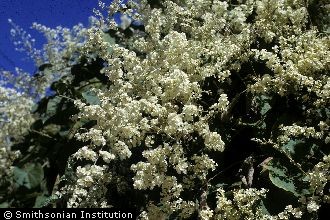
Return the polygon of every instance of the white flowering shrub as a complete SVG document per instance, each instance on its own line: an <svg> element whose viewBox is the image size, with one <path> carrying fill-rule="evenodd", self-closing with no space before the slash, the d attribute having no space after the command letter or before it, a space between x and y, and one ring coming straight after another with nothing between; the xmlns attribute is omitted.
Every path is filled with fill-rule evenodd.
<svg viewBox="0 0 330 220"><path fill-rule="evenodd" d="M324 18L330 7L324 1L284 0L259 0L227 1L207 0L123 1L115 0L109 6L99 0L100 10L94 10L98 17L89 28L76 27L73 31L57 28L63 38L53 43L57 32L38 25L33 25L48 37L49 44L45 46L44 62L38 70L49 73L51 77L43 76L56 94L41 99L33 115L35 119L24 139L15 141L12 149L21 151L27 158L14 161L14 192L27 188L31 194L38 190L39 195L25 201L10 194L0 200L12 207L30 206L39 207L104 207L127 208L135 210L140 219L290 219L294 218L317 219L329 202L329 137L330 40L327 30L329 22ZM33 168L38 170L37 182L21 181L19 172L27 172ZM117 26L112 16L118 12L122 14L122 23ZM318 17L311 12L319 11Z"/></svg>
<svg viewBox="0 0 330 220"><path fill-rule="evenodd" d="M11 192L13 191L14 183L13 171L14 171L13 161L19 158L20 154L20 150L13 150L12 147L15 143L23 140L23 136L27 134L31 125L34 121L35 117L31 114L31 110L34 104L33 99L29 94L29 85L30 77L21 70L17 68L16 71L20 76L16 78L11 72L3 71L0 80L0 125L1 129L0 136L0 174L1 178L0 183L0 188L6 189L6 192L0 191L0 200L5 200L5 193Z"/></svg>

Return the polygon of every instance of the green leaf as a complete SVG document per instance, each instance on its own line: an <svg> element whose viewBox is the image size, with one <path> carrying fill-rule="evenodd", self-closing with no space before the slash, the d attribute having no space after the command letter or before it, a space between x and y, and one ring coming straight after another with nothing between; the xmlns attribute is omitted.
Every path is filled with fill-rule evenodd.
<svg viewBox="0 0 330 220"><path fill-rule="evenodd" d="M326 31L325 32L325 33L330 34L330 26L328 26Z"/></svg>
<svg viewBox="0 0 330 220"><path fill-rule="evenodd" d="M86 102L92 105L99 105L100 103L100 101L95 92L91 91L85 91L87 92L83 92L82 95L85 98Z"/></svg>
<svg viewBox="0 0 330 220"><path fill-rule="evenodd" d="M265 115L271 108L271 107L267 101L266 104L265 102L261 109L261 113L260 111L261 115Z"/></svg>
<svg viewBox="0 0 330 220"><path fill-rule="evenodd" d="M67 137L68 139L72 139L78 130L83 126L91 122L90 120L81 119L79 120L75 123L74 124L71 128L67 133Z"/></svg>
<svg viewBox="0 0 330 220"><path fill-rule="evenodd" d="M296 145L303 143L304 143L304 141L298 140L290 140L287 144L283 145L282 148L284 150L292 155L295 154L295 149Z"/></svg>
<svg viewBox="0 0 330 220"><path fill-rule="evenodd" d="M58 199L59 198L55 195L52 195L48 197L43 195L39 198L38 196L35 203L34 208L41 208L49 205Z"/></svg>
<svg viewBox="0 0 330 220"><path fill-rule="evenodd" d="M34 104L31 109L31 112L36 112L38 108L39 104Z"/></svg>
<svg viewBox="0 0 330 220"><path fill-rule="evenodd" d="M288 171L286 167L283 166L278 163L270 162L269 164L264 167L269 171L269 178L272 183L279 188L292 193L296 196L298 197L300 194L301 193L298 193L296 188L294 182L293 178L288 175Z"/></svg>
<svg viewBox="0 0 330 220"><path fill-rule="evenodd" d="M61 102L62 98L57 96L53 98L48 101L47 106L47 114L53 115L54 114L55 114L59 103Z"/></svg>
<svg viewBox="0 0 330 220"><path fill-rule="evenodd" d="M9 207L9 203L8 202L4 202L0 204L0 208L8 208Z"/></svg>
<svg viewBox="0 0 330 220"><path fill-rule="evenodd" d="M60 131L58 134L63 137L66 138L68 135L70 130L62 130L64 131Z"/></svg>
<svg viewBox="0 0 330 220"><path fill-rule="evenodd" d="M42 118L42 122L44 123L50 118L54 115L55 115L58 108L58 104L61 102L62 98L57 96L56 97L50 98L47 103L46 111L46 115L43 117Z"/></svg>
<svg viewBox="0 0 330 220"><path fill-rule="evenodd" d="M263 201L260 202L260 207L263 214L266 215L271 215L265 205Z"/></svg>
<svg viewBox="0 0 330 220"><path fill-rule="evenodd" d="M44 174L42 166L39 163L35 164L29 163L31 164L24 165L26 166L22 169L18 167L14 167L14 177L17 185L18 184L20 186L24 186L29 189L35 188L35 187L39 186L44 177Z"/></svg>
<svg viewBox="0 0 330 220"><path fill-rule="evenodd" d="M48 124L50 125L46 125L43 129L44 133L48 134L52 136L54 136L59 133L59 132L61 128L59 125L53 124Z"/></svg>
<svg viewBox="0 0 330 220"><path fill-rule="evenodd" d="M49 197L44 195L39 195L36 199L33 208L41 208L45 206L44 204L46 204L46 203L49 199Z"/></svg>
<svg viewBox="0 0 330 220"><path fill-rule="evenodd" d="M270 98L266 96L262 95L261 95L260 99L260 103L261 109L260 111L261 115L265 115L271 108L271 105L269 104Z"/></svg>
<svg viewBox="0 0 330 220"><path fill-rule="evenodd" d="M103 37L102 35L104 41L107 42L111 45L115 44L115 39L110 36L109 34L105 33L104 32ZM112 53L112 49L113 51L112 47L110 47L106 50L110 53Z"/></svg>

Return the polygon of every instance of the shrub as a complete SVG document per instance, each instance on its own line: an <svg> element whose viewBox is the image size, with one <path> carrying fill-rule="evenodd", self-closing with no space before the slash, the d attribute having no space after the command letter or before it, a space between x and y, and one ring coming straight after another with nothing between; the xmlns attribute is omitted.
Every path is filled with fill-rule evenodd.
<svg viewBox="0 0 330 220"><path fill-rule="evenodd" d="M329 171L329 104L330 100L329 53L330 41L322 14L309 16L317 3L300 0L266 0L220 1L215 0L155 1L142 0L137 3L133 1L114 1L107 7L100 1L101 8L109 10L106 17L102 11L95 11L98 18L89 29L77 28L76 33L82 38L64 38L56 42L52 55L47 55L39 71L55 94L41 98L33 114L34 122L24 122L31 125L23 140L14 141L8 149L14 151L19 150L23 156L12 164L7 163L5 170L12 168L11 190L0 198L4 205L15 207L27 206L44 207L101 207L130 208L136 211L141 219L185 218L216 219L281 219L298 218L315 219L329 201L328 189ZM111 17L118 12L122 13L123 24L117 26ZM54 32L35 24L48 35ZM3 137L11 137L12 133L4 132ZM59 29L64 36L69 30ZM321 10L328 10L324 2ZM24 197L16 196L19 190ZM1 188L7 191L8 184ZM56 76L59 71L64 73Z"/></svg>

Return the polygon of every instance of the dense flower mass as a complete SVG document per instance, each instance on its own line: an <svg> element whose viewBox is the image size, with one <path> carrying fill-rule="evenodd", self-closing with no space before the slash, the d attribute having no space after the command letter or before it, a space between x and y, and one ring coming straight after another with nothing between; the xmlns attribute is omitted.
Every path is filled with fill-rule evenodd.
<svg viewBox="0 0 330 220"><path fill-rule="evenodd" d="M35 28L43 32L50 42L44 49L46 62L50 64L46 70L50 73L63 72L58 77L46 76L48 84L59 78L66 79L54 86L60 101L56 102L61 110L71 103L75 109L69 118L73 125L66 134L65 126L58 130L70 141L75 140L76 148L69 156L56 193L56 201L63 201L67 207L116 207L118 196L132 195L137 204L128 204L137 210L141 219L193 218L208 219L285 219L315 216L321 206L329 201L326 188L329 178L329 145L330 63L330 37L313 24L310 13L313 4L302 0L249 0L231 1L205 0L125 1L115 0L108 6L99 0L100 10L95 10L96 15L89 29L78 25L71 30L63 28L52 30L35 23ZM21 130L12 134L9 127L0 136L5 138L23 134L33 121L29 113L28 98L18 102L19 92L15 100L24 108L16 114L27 114L28 119L18 118L6 108L5 118L15 120L8 125ZM284 203L273 209L268 201L279 192L289 193L294 204ZM74 84L81 95L64 89L68 83ZM122 14L122 23L117 26L112 16L118 12ZM94 80L87 83L77 80L80 76L85 80ZM53 118L46 120L45 125L52 122ZM106 17L101 11L108 9ZM6 94L12 90L3 88ZM12 162L5 161L8 168ZM84 62L81 68L78 62Z"/></svg>
<svg viewBox="0 0 330 220"><path fill-rule="evenodd" d="M20 157L20 150L12 150L13 143L22 140L23 135L26 135L31 125L34 122L34 118L31 112L32 107L34 103L32 99L25 94L16 90L12 88L9 88L0 84L0 125L1 129L0 136L0 175L2 179L0 183L0 186L9 182L10 186L12 184L13 166L13 161ZM0 195L0 199L2 199L2 195Z"/></svg>

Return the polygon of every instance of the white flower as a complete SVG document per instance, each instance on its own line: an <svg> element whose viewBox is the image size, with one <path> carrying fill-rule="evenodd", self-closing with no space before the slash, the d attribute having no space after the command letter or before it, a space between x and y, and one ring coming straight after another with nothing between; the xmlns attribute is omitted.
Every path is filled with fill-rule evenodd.
<svg viewBox="0 0 330 220"><path fill-rule="evenodd" d="M317 210L321 207L313 200L312 200L308 202L307 207L308 212L314 212L319 211Z"/></svg>
<svg viewBox="0 0 330 220"><path fill-rule="evenodd" d="M104 151L100 150L99 153L102 158L106 163L110 163L110 161L115 159L115 155L107 151Z"/></svg>
<svg viewBox="0 0 330 220"><path fill-rule="evenodd" d="M212 219L213 215L213 210L211 210L207 205L207 207L199 211L199 215L200 219L205 220L207 220Z"/></svg>
<svg viewBox="0 0 330 220"><path fill-rule="evenodd" d="M207 149L218 151L221 151L221 153L224 149L224 145L225 145L223 141L221 140L221 136L216 132L209 132L204 135L204 143Z"/></svg>
<svg viewBox="0 0 330 220"><path fill-rule="evenodd" d="M122 141L118 141L113 147L112 150L117 153L119 157L122 161L123 160L127 158L131 157L132 153L126 144Z"/></svg>
<svg viewBox="0 0 330 220"><path fill-rule="evenodd" d="M188 121L192 121L194 116L197 116L199 114L199 110L197 106L195 105L189 104L184 106L182 111L183 117L184 120Z"/></svg>
<svg viewBox="0 0 330 220"><path fill-rule="evenodd" d="M94 151L90 149L86 146L83 147L77 151L74 155L75 158L80 159L85 159L93 161L96 161L97 157L97 155Z"/></svg>

